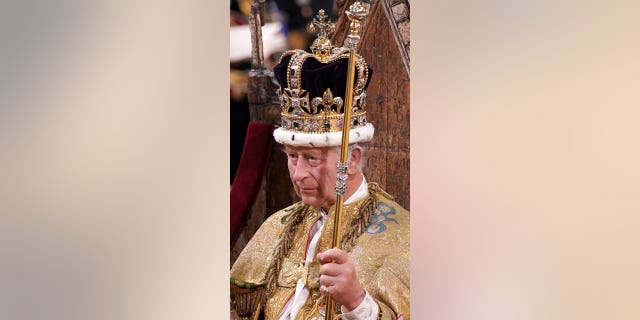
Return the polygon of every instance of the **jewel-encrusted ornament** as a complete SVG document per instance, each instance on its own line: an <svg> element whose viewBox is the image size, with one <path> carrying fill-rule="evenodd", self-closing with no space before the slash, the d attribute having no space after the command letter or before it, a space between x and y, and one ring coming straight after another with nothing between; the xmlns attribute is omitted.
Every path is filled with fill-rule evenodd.
<svg viewBox="0 0 640 320"><path fill-rule="evenodd" d="M317 131L318 127L318 123L317 120L311 119L313 120L308 120L305 124L305 128L309 131Z"/></svg>
<svg viewBox="0 0 640 320"><path fill-rule="evenodd" d="M365 114L365 90L368 84L371 71L363 57L356 54L352 106L345 106L345 99L349 57L349 49L342 47L334 47L329 38L335 26L323 12L319 12L314 21L312 29L318 33L318 37L312 46L312 53L298 49L285 52L274 69L274 73L280 86L279 90L282 122L280 126L274 133L277 142L297 145L318 146L335 146L340 144L345 107L350 107L351 115L346 121L350 126L350 131L356 131L349 136L355 136L351 142L368 141L372 138L374 130L373 125L363 120Z"/></svg>
<svg viewBox="0 0 640 320"><path fill-rule="evenodd" d="M323 130L325 131L329 131L331 128L331 124L329 120L325 120L323 123Z"/></svg>
<svg viewBox="0 0 640 320"><path fill-rule="evenodd" d="M282 128L289 129L291 125L291 121L290 123L289 119L284 118L282 119L281 120L281 124Z"/></svg>

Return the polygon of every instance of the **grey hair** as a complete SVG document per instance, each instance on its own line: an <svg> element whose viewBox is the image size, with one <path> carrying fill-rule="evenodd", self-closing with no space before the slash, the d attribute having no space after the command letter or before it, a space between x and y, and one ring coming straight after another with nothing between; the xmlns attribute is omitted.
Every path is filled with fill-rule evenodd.
<svg viewBox="0 0 640 320"><path fill-rule="evenodd" d="M365 155L366 147L364 144L360 143L353 143L355 144L350 144L348 147L347 164L350 160L352 155L352 151L356 148L360 149L361 151L361 157L360 162L358 166L359 171L361 174L365 165ZM341 148L339 145L336 149L338 156L339 158L341 154Z"/></svg>

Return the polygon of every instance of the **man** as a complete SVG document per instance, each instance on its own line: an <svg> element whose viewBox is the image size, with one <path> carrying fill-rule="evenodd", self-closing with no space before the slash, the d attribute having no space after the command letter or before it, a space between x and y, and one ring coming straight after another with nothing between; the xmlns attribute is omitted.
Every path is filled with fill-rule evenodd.
<svg viewBox="0 0 640 320"><path fill-rule="evenodd" d="M282 145L287 157L289 174L295 190L301 201L272 215L263 224L239 256L231 270L231 292L232 314L242 319L303 319L308 320L325 319L327 299L332 298L337 307L336 312L343 319L409 319L409 214L375 183L368 183L361 171L365 151L362 145L372 139L375 127L366 120L365 91L372 71L359 55L357 61L350 135L343 209L340 230L342 240L337 249L332 247L334 217L336 210L336 189L347 76L348 54L344 48L332 48L326 30L322 30L312 46L313 54L298 49L286 52L273 70L281 87L279 92L282 110L281 127L274 131L274 139Z"/></svg>

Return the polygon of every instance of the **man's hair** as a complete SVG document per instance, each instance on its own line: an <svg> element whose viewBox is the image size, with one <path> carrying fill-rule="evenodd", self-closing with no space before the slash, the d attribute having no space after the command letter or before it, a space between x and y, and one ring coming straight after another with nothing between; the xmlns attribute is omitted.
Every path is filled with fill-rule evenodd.
<svg viewBox="0 0 640 320"><path fill-rule="evenodd" d="M350 144L348 147L347 164L350 160L352 155L352 151L356 148L360 149L361 151L361 157L360 162L358 165L359 172L362 173L365 165L365 157L366 145L362 143L353 143L355 144ZM341 148L339 145L336 149L338 156L339 158L341 154Z"/></svg>

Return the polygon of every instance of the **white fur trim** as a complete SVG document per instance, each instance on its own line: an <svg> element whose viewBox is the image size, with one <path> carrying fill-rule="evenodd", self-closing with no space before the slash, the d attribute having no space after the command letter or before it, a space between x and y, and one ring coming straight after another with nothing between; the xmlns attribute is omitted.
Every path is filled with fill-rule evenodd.
<svg viewBox="0 0 640 320"><path fill-rule="evenodd" d="M279 128L274 131L273 136L278 143L294 146L321 147L340 146L342 139L342 131L325 133L306 133L298 131L291 131ZM373 138L374 128L371 123L368 123L364 126L349 130L349 144L369 141Z"/></svg>

